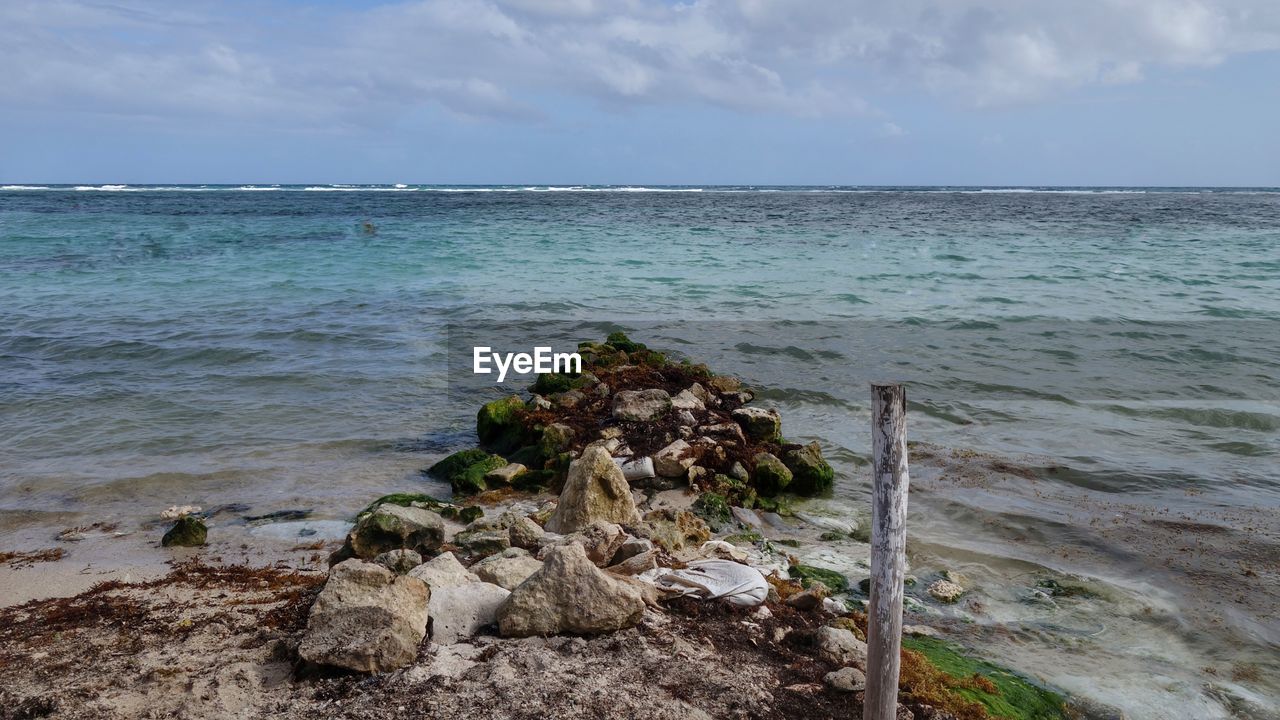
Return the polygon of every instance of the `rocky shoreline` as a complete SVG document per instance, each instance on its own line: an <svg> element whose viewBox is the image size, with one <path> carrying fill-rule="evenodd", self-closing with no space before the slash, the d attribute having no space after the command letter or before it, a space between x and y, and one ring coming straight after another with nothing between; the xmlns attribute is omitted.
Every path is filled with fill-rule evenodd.
<svg viewBox="0 0 1280 720"><path fill-rule="evenodd" d="M477 414L478 447L457 451L425 471L454 489L451 501L409 492L378 498L360 513L342 545L330 554L328 574L239 570L223 578L224 597L204 609L208 627L237 624L227 617L253 606L271 621L235 636L245 667L273 667L272 682L249 682L242 701L203 715L199 701L183 706L187 717L257 716L274 704L314 717L401 717L428 706L434 716L455 717L480 709L496 717L635 715L639 717L857 717L865 678L865 584L836 570L801 563L774 531L796 497L829 492L835 472L818 445L787 442L778 412L752 405L754 394L735 379L662 355L616 332L603 343L582 343L583 373L539 376L528 397L513 395L486 403ZM927 626L913 625L904 652L900 718L1079 718L1062 697L1004 669L971 657ZM217 588L220 570L192 563L151 584L99 586L76 598L32 603L4 610L0 667L19 668L47 637L32 627L86 635L105 630L75 618L121 623L157 588L182 589L183 602ZM78 715L58 692L39 693L40 683L26 682L9 691L1 717L130 715ZM165 546L202 546L208 531L198 514L175 509L178 516L163 537ZM965 577L945 573L917 580L926 602L955 603L965 592ZM847 520L806 517L826 528L820 542L864 544L867 527ZM576 689L543 680L549 672L576 673ZM651 685L644 669L666 679L677 662L682 680ZM133 638L141 646L173 633L162 621L150 639ZM58 671L44 667L51 688L59 685ZM435 685L467 691L446 696ZM204 666L226 667L216 654Z"/></svg>

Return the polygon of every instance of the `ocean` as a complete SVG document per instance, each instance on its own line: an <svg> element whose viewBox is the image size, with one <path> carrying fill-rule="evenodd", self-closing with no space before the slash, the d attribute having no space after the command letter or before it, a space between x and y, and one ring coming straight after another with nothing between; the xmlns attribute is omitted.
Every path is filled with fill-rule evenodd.
<svg viewBox="0 0 1280 720"><path fill-rule="evenodd" d="M1142 716L1269 717L1278 685L1253 682L1254 669L1277 676L1280 471L1280 189L1183 188L528 187L0 185L0 546L42 546L60 527L107 518L135 526L170 505L240 503L262 512L301 507L342 521L379 492L422 486L420 468L467 441L478 402L518 388L478 385L458 358L474 337L515 349L536 342L565 348L621 328L640 341L742 377L782 414L787 438L819 441L839 474L834 497L815 501L812 513L856 514L865 500L870 442L867 381L890 378L908 383L910 433L923 458L913 502L913 572L958 566L984 586L984 610L955 611L977 647L1037 672L1046 682ZM1061 573L1106 589L1075 604L1028 595L1037 573Z"/></svg>

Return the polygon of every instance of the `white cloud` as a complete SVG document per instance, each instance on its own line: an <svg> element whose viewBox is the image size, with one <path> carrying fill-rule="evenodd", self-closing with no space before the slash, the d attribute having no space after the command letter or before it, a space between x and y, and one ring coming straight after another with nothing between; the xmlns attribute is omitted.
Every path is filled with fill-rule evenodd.
<svg viewBox="0 0 1280 720"><path fill-rule="evenodd" d="M1151 67L1211 66L1236 53L1280 49L1280 4L1272 0L948 0L852 1L704 0L675 5L661 0L417 0L362 10L304 11L293 5L240 6L235 17L227 5L146 0L8 0L0 5L1 106L163 116L211 113L255 117L285 114L298 123L358 123L371 116L433 103L466 116L516 120L544 118L540 97L583 97L608 107L697 103L743 112L813 117L877 116L886 135L894 125L863 98L887 87L920 89L976 105L1034 102L1083 85L1140 82Z"/></svg>

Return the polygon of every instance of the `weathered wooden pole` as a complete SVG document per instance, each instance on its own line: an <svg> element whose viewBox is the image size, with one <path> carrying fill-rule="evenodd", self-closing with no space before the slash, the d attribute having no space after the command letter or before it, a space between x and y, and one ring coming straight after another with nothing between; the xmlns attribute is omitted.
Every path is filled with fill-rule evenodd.
<svg viewBox="0 0 1280 720"><path fill-rule="evenodd" d="M906 395L902 385L873 383L871 387L872 394L873 472L870 603L868 614L868 634L867 685L864 698L863 720L893 720L896 716L900 661L906 540L906 518L909 481L905 423Z"/></svg>

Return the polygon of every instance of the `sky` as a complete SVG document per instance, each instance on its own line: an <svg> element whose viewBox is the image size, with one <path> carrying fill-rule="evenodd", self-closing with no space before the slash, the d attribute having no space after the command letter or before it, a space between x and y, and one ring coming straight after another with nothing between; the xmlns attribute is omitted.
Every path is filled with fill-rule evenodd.
<svg viewBox="0 0 1280 720"><path fill-rule="evenodd" d="M0 182L241 183L1056 185L1280 185L1280 2L1273 0L723 0L415 0L398 2L295 0L0 0Z"/></svg>

